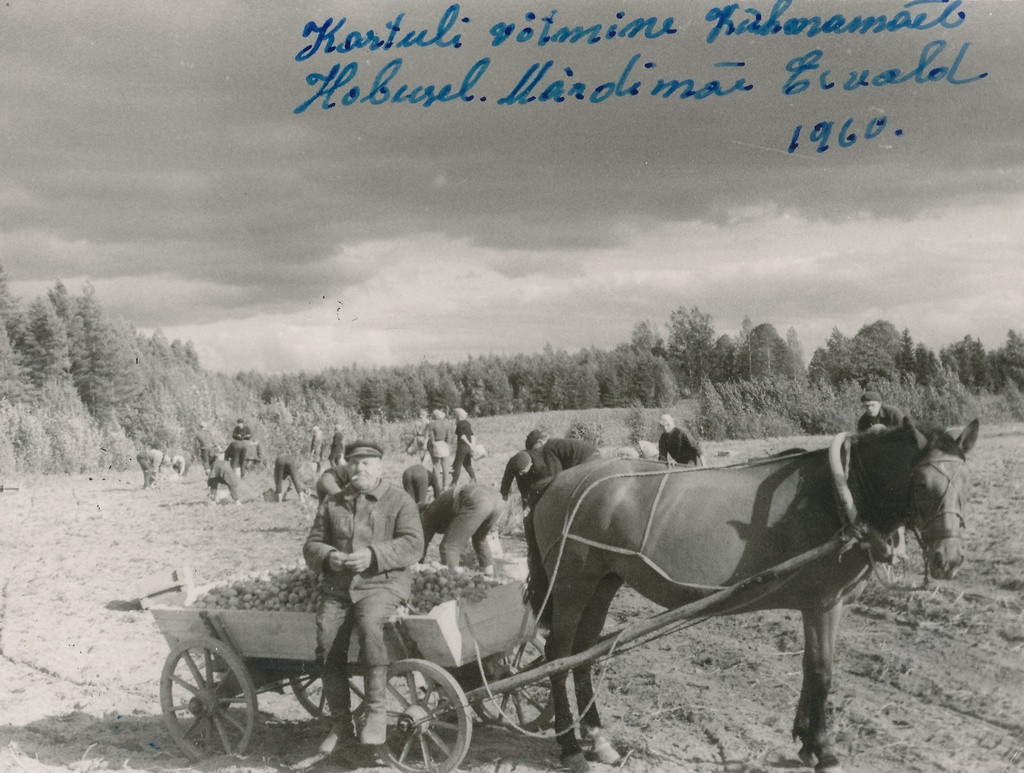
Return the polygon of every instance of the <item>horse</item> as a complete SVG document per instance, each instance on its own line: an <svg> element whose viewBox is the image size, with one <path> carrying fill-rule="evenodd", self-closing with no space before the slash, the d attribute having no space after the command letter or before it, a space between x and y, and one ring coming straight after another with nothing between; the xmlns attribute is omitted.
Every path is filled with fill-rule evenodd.
<svg viewBox="0 0 1024 773"><path fill-rule="evenodd" d="M966 460L978 437L978 421L971 422L956 439L943 429L924 435L908 421L884 433L849 436L846 474L837 471L831 448L776 456L720 468L662 467L631 460L596 461L562 472L541 496L527 522L529 570L527 596L539 620L550 628L544 652L548 662L585 651L598 641L613 596L624 583L669 610L713 595L849 533L861 537L846 541L846 547L810 561L789 577L712 614L721 615L767 609L789 609L801 612L804 632L803 679L793 730L801 761L821 773L837 773L842 768L828 737L826 710L832 675L833 653L844 604L856 598L869 580L878 545L904 523L919 534L928 567L935 578L951 579L962 562L961 542L966 494ZM582 734L602 762L612 762L618 754L603 736L588 663L572 669ZM590 769L575 731L564 671L551 676L556 731L563 763L577 773Z"/></svg>

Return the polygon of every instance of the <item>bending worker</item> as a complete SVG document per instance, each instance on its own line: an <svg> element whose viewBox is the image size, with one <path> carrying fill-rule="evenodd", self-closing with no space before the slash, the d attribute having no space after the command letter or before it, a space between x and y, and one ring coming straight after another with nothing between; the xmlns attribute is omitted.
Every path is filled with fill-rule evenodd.
<svg viewBox="0 0 1024 773"><path fill-rule="evenodd" d="M383 635L385 623L410 596L412 579L409 569L423 554L423 535L416 503L399 487L383 480L383 450L375 442L358 440L344 448L350 480L342 490L320 503L302 553L309 568L321 575L321 601L316 615L316 656L322 667L323 692L331 712L331 731L319 748L324 755L355 742L348 675L348 651L353 632L358 636L359 662L364 674L364 720L359 740L366 745L385 744L387 723L388 655Z"/></svg>
<svg viewBox="0 0 1024 773"><path fill-rule="evenodd" d="M288 492L284 488L284 482L288 481L289 490L293 487L298 495L300 504L305 504L306 494L314 487L305 473L303 465L299 462L296 456L287 453L276 456L274 466L274 479L276 500L281 503Z"/></svg>
<svg viewBox="0 0 1024 773"><path fill-rule="evenodd" d="M434 473L421 464L415 464L406 468L402 476L402 487L414 500L419 505L425 505L428 501L428 493L432 491L434 500L440 496L441 488Z"/></svg>
<svg viewBox="0 0 1024 773"><path fill-rule="evenodd" d="M451 568L459 567L461 553L467 542L471 542L481 570L486 575L494 575L493 559L487 539L488 535L495 527L503 511L503 502L497 491L485 484L469 483L462 486L446 489L431 503L420 507L424 541L424 557L428 545L436 534L443 534L439 549L442 563Z"/></svg>
<svg viewBox="0 0 1024 773"><path fill-rule="evenodd" d="M676 426L675 421L671 415L665 414L660 417L659 423L663 431L659 439L658 448L658 458L671 466L677 464L692 464L699 467L705 466L702 445L697 437L683 426Z"/></svg>

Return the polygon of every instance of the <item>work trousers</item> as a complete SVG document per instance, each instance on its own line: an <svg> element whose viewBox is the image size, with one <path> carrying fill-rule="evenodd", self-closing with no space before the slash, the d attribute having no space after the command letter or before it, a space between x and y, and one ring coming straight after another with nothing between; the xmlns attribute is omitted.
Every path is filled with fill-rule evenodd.
<svg viewBox="0 0 1024 773"><path fill-rule="evenodd" d="M316 656L322 667L322 681L325 696L334 714L338 714L348 708L348 654L350 642L355 630L359 647L359 663L364 667L388 666L389 658L383 635L384 624L394 615L402 599L387 589L380 589L354 603L350 599L325 596L320 601L316 624L317 641Z"/></svg>

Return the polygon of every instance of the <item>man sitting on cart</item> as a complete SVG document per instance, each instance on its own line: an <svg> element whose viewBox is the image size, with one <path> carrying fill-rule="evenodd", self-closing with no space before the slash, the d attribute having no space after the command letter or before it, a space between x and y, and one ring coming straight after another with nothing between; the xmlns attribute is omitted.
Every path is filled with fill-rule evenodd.
<svg viewBox="0 0 1024 773"><path fill-rule="evenodd" d="M306 564L321 575L321 600L317 615L317 657L322 666L323 689L332 717L332 730L319 748L324 753L355 743L348 678L348 648L354 630L358 638L360 663L365 677L364 721L359 740L364 744L375 745L385 744L388 653L384 643L383 626L411 593L411 567L423 554L423 536L417 505L401 488L383 480L383 452L379 444L359 439L344 448L350 479L342 490L323 499L303 549Z"/></svg>

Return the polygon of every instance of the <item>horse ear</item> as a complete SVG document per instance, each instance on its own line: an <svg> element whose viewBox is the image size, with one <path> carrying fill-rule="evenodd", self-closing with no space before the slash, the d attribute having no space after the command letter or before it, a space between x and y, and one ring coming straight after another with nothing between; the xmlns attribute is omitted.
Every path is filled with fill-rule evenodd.
<svg viewBox="0 0 1024 773"><path fill-rule="evenodd" d="M905 416L903 420L902 427L906 430L912 433L919 450L923 451L927 444L928 438L915 427L909 417Z"/></svg>
<svg viewBox="0 0 1024 773"><path fill-rule="evenodd" d="M977 440L979 432L979 423L978 419L974 419L963 431L959 436L956 441L962 452L965 457L974 446Z"/></svg>

